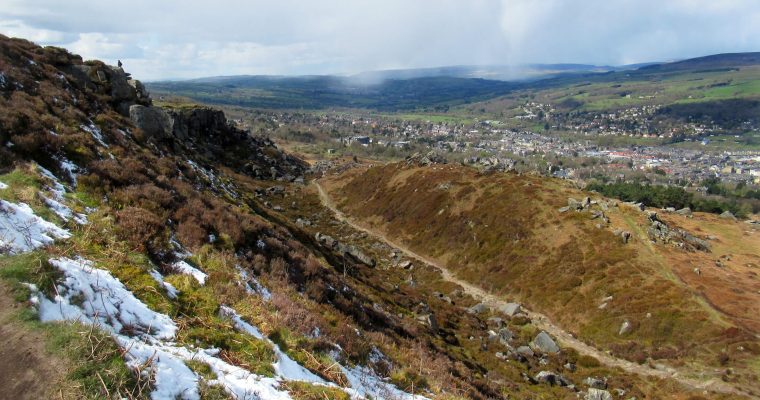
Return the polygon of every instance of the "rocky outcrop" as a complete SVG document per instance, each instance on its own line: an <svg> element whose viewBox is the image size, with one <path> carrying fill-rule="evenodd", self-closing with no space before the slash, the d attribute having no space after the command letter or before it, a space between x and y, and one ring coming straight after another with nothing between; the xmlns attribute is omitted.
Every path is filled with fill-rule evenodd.
<svg viewBox="0 0 760 400"><path fill-rule="evenodd" d="M304 162L279 150L269 138L251 136L248 132L241 130L230 124L222 111L205 107L176 108L163 108L133 104L129 107L128 114L132 121L145 134L145 139L170 148L173 153L192 153L191 158L197 161L212 161L221 162L239 172L261 179L275 179L289 181L294 181L303 175L307 167Z"/></svg>
<svg viewBox="0 0 760 400"><path fill-rule="evenodd" d="M174 120L162 108L156 107L148 107L141 105L132 105L129 109L129 115L134 124L140 128L148 136L157 138L161 140L167 139L173 130L173 126Z"/></svg>
<svg viewBox="0 0 760 400"><path fill-rule="evenodd" d="M315 239L323 246L329 249L337 252L347 258L349 258L356 262L364 264L371 267L375 266L375 260L363 252L356 246L342 243L330 236L317 232L315 235Z"/></svg>
<svg viewBox="0 0 760 400"><path fill-rule="evenodd" d="M149 107L152 103L149 95L140 81L131 79L130 74L125 72L121 67L110 66L96 61L80 64L74 63L61 68L69 77L72 83L83 90L88 90L110 96L110 102L116 111L125 116L130 116L130 107L137 104Z"/></svg>
<svg viewBox="0 0 760 400"><path fill-rule="evenodd" d="M695 250L707 252L711 250L710 244L705 240L697 237L682 229L671 229L667 224L660 220L655 211L647 213L650 224L647 233L649 237L652 241L666 244L671 243L689 250Z"/></svg>

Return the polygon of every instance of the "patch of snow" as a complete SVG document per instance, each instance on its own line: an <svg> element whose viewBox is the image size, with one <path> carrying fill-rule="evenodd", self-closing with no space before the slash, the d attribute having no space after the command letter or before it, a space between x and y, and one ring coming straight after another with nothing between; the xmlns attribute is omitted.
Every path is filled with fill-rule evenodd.
<svg viewBox="0 0 760 400"><path fill-rule="evenodd" d="M185 259L192 256L192 253L188 251L173 237L170 239L170 243L174 249L174 255L179 259Z"/></svg>
<svg viewBox="0 0 760 400"><path fill-rule="evenodd" d="M52 244L55 239L66 239L72 235L66 230L61 228L50 222L46 221L35 214L29 205L24 203L14 204L0 199L0 252L5 252L13 254L29 251L42 246Z"/></svg>
<svg viewBox="0 0 760 400"><path fill-rule="evenodd" d="M63 200L66 190L64 186L60 182L58 178L50 171L39 165L37 167L41 175L49 180L50 184L48 188L54 195L57 201Z"/></svg>
<svg viewBox="0 0 760 400"><path fill-rule="evenodd" d="M120 347L124 348L128 366L136 370L148 364L152 365L152 370L154 381L154 389L151 395L151 400L173 400L177 399L188 400L200 400L198 388L199 377L185 364L184 359L175 354L179 349L164 345L149 344L120 335L114 336Z"/></svg>
<svg viewBox="0 0 760 400"><path fill-rule="evenodd" d="M56 200L52 199L42 196L44 202L47 206L50 209L63 220L67 221L72 218L73 212L66 206Z"/></svg>
<svg viewBox="0 0 760 400"><path fill-rule="evenodd" d="M366 367L356 366L350 369L340 365L341 370L348 380L352 389L347 390L353 397L357 396L361 398L409 400L422 400L427 398L423 396L410 394L403 391L397 388L392 384L384 381L379 377L370 369Z"/></svg>
<svg viewBox="0 0 760 400"><path fill-rule="evenodd" d="M102 132L100 130L95 124L90 121L88 125L80 125L81 129L91 134L94 139L101 145L107 148L109 147L103 140Z"/></svg>
<svg viewBox="0 0 760 400"><path fill-rule="evenodd" d="M164 281L164 277L156 270L152 269L149 273L154 280L163 286L166 291L169 298L172 299L176 299L179 292L174 286L169 283Z"/></svg>
<svg viewBox="0 0 760 400"><path fill-rule="evenodd" d="M69 176L69 178L72 183L72 185L76 187L76 179L78 171L80 170L78 166L69 160L62 156L59 156L55 158L59 163L61 169L65 171Z"/></svg>
<svg viewBox="0 0 760 400"><path fill-rule="evenodd" d="M185 364L192 360L207 364L215 375L217 379L207 380L207 384L221 387L234 398L255 400L291 400L289 393L281 388L281 382L288 380L306 381L313 384L334 386L299 365L285 354L273 343L264 337L259 330L246 322L231 308L223 307L221 312L231 318L236 328L272 345L278 359L275 365L276 377L272 378L260 376L219 359L219 349L193 349L172 343L177 327L167 315L155 312L137 299L115 278L108 272L93 267L92 262L82 259L57 258L49 262L64 273L64 279L57 287L58 294L51 300L47 298L33 285L27 285L32 291L32 303L38 306L41 321L72 320L96 324L112 334L119 346L123 348L125 357L129 366L153 377L154 385L151 400L199 400L198 382L201 378ZM389 399L417 400L425 397L407 394L384 381L367 368L355 367L350 369L341 367L353 388L343 389L354 399L378 398Z"/></svg>
<svg viewBox="0 0 760 400"><path fill-rule="evenodd" d="M0 182L0 190L7 189L8 187L8 185L2 182Z"/></svg>
<svg viewBox="0 0 760 400"><path fill-rule="evenodd" d="M78 320L93 323L116 334L121 334L126 331L137 332L151 340L168 340L173 338L177 330L175 323L167 316L153 311L140 301L118 280L107 271L93 267L93 262L83 259L56 258L48 260L50 264L63 272L64 278L61 284L57 286L57 294L53 301L41 299L39 311L41 321L68 320ZM76 304L81 302L81 306L71 304L71 299L76 299Z"/></svg>
<svg viewBox="0 0 760 400"><path fill-rule="evenodd" d="M204 285L207 278L207 274L196 268L191 265L185 261L181 260L172 264L172 268L178 272L183 274L192 276L194 278L202 285Z"/></svg>
<svg viewBox="0 0 760 400"><path fill-rule="evenodd" d="M234 309L223 305L220 310L221 314L230 318L237 329L261 340L266 340L272 347L277 358L277 360L274 365L275 373L278 378L291 381L301 381L324 385L328 384L325 380L300 365L281 350L278 345L263 336L257 328L244 321L237 313Z"/></svg>
<svg viewBox="0 0 760 400"><path fill-rule="evenodd" d="M269 290L260 283L257 279L253 277L246 271L240 266L236 266L247 293L250 294L257 294L261 296L265 301L270 301L272 296ZM253 284L253 287L250 285Z"/></svg>

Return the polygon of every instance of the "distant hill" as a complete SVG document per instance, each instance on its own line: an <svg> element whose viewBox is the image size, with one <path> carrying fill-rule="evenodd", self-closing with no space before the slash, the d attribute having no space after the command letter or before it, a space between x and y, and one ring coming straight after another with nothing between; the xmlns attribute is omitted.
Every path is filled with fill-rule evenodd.
<svg viewBox="0 0 760 400"><path fill-rule="evenodd" d="M149 90L158 96L167 94L184 96L200 102L261 108L280 109L366 108L385 110L398 110L431 107L443 107L491 98L507 93L517 86L510 82L441 76L406 79L390 79L377 82L366 82L360 79L348 77L319 76L286 77L264 76L237 76L196 79L191 81L153 83L148 85Z"/></svg>
<svg viewBox="0 0 760 400"><path fill-rule="evenodd" d="M569 88L574 85L594 83L612 85L641 80L650 81L685 73L723 73L760 65L760 52L715 55L667 63L649 63L619 66L600 66L584 64L533 64L513 66L452 66L431 68L372 71L349 76L228 76L203 78L184 81L156 82L146 85L155 95L179 95L204 103L275 109L365 108L386 111L409 110L446 110L452 106L484 101L509 94L517 90L537 91L551 89ZM703 97L698 87L695 93L688 93L694 98ZM749 92L742 86L741 97Z"/></svg>
<svg viewBox="0 0 760 400"><path fill-rule="evenodd" d="M719 54L666 63L643 66L637 70L644 73L653 72L695 70L705 69L730 68L760 64L760 52L752 52L750 53L731 53Z"/></svg>

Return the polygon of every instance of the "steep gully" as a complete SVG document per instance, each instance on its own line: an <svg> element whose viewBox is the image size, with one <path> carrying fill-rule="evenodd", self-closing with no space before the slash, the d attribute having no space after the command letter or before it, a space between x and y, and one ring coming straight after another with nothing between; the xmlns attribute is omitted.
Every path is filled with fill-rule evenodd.
<svg viewBox="0 0 760 400"><path fill-rule="evenodd" d="M717 379L702 380L686 376L687 373L697 374L690 371L683 371L671 367L661 366L654 368L616 357L583 342L554 324L542 313L526 310L523 306L523 310L531 320L534 325L555 337L562 346L572 348L580 354L593 357L609 367L619 368L627 372L644 376L673 380L691 389L706 390L720 393L756 397L744 391ZM316 181L312 181L318 192L322 204L333 212L337 220L346 223L356 230L364 232L398 250L410 257L435 268L440 271L444 280L459 285L465 293L491 307L499 307L509 302L455 276L451 271L436 261L415 252L402 244L390 239L382 233L369 227L362 225L351 219L338 209L323 187Z"/></svg>

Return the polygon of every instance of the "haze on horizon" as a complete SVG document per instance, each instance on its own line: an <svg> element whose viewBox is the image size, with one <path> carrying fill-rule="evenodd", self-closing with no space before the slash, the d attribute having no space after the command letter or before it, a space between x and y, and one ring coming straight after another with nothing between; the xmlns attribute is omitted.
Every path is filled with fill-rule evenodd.
<svg viewBox="0 0 760 400"><path fill-rule="evenodd" d="M760 51L760 2L753 0L482 0L464 1L382 0L354 1L323 0L313 1L281 0L276 2L259 0L167 1L134 0L128 3L85 0L69 0L63 6L59 0L4 0L0 12L0 34L25 38L40 44L64 47L89 59L101 59L114 65L119 58L135 77L145 80L176 79L226 75L257 74L277 75L346 74L375 70L464 65L515 65L531 63L574 63L613 65L672 60L726 52Z"/></svg>

